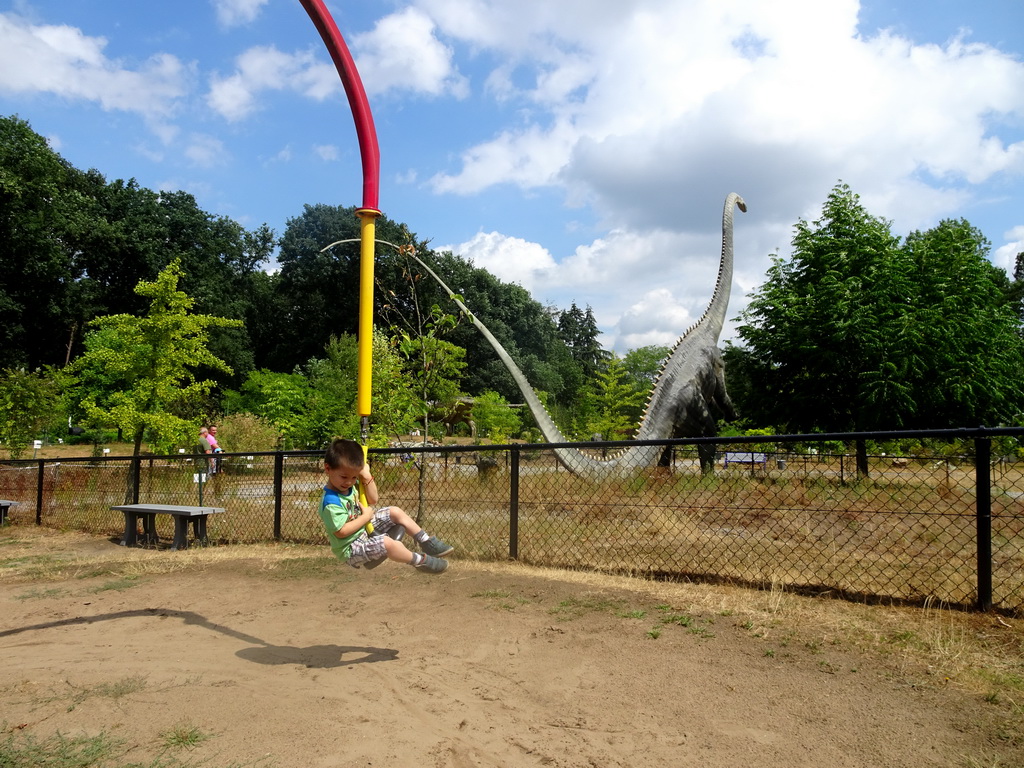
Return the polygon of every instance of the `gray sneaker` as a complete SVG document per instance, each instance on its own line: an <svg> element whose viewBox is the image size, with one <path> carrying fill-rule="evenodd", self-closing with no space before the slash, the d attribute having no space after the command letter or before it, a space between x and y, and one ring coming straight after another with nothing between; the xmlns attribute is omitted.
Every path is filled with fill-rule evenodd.
<svg viewBox="0 0 1024 768"><path fill-rule="evenodd" d="M424 555L424 561L414 567L420 570L428 573L437 574L442 573L448 568L448 561L429 555Z"/></svg>
<svg viewBox="0 0 1024 768"><path fill-rule="evenodd" d="M423 542L419 546L421 551L427 555L435 557L442 557L454 551L454 547L446 543L432 535L427 541Z"/></svg>

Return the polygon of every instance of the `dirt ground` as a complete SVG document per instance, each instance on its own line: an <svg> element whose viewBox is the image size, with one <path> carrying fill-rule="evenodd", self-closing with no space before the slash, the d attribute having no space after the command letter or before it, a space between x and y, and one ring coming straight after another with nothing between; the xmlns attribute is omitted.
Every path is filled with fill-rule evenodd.
<svg viewBox="0 0 1024 768"><path fill-rule="evenodd" d="M229 547L181 552L125 549L102 537L6 529L0 535L0 739L105 733L123 743L123 763L144 763L169 752L182 764L210 766L249 765L311 768L414 765L455 768L475 766L674 766L783 768L1024 765L1024 750L1006 738L999 712L976 693L930 675L926 666L861 650L826 626L802 635L799 617L776 595L694 585L669 585L508 565L453 561L448 573L433 577L390 562L368 573L332 561L326 549ZM194 746L170 746L169 734L191 729L206 736Z"/></svg>

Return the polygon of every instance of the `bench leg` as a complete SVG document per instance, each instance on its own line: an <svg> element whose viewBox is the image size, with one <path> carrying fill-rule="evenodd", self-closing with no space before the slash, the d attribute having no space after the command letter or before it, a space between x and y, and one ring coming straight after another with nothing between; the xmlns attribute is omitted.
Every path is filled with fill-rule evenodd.
<svg viewBox="0 0 1024 768"><path fill-rule="evenodd" d="M156 528L156 513L141 513L144 537L144 543L155 546L159 544L159 537Z"/></svg>
<svg viewBox="0 0 1024 768"><path fill-rule="evenodd" d="M196 543L204 546L208 543L207 530L207 515L201 515L192 518L193 533Z"/></svg>
<svg viewBox="0 0 1024 768"><path fill-rule="evenodd" d="M125 530L121 542L121 546L129 546L134 547L137 543L137 514L133 512L123 511L125 519Z"/></svg>
<svg viewBox="0 0 1024 768"><path fill-rule="evenodd" d="M175 525L174 537L172 545L172 550L182 550L188 548L188 523L186 518L181 515L174 515Z"/></svg>
<svg viewBox="0 0 1024 768"><path fill-rule="evenodd" d="M128 511L124 511L125 519L125 531L120 544L123 546L158 545L159 539L156 529L156 513L140 513ZM138 533L138 527L141 520L143 532L141 542Z"/></svg>

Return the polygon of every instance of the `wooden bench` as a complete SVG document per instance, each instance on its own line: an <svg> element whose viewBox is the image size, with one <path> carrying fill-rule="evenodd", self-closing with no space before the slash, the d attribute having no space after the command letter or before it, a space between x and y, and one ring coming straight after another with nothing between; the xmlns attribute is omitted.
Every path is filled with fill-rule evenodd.
<svg viewBox="0 0 1024 768"><path fill-rule="evenodd" d="M0 499L0 525L6 524L8 512L11 506L16 506L20 504L20 502L11 500Z"/></svg>
<svg viewBox="0 0 1024 768"><path fill-rule="evenodd" d="M207 541L206 523L208 515L226 512L225 508L208 506L197 506L157 504L129 504L110 507L123 512L125 519L125 532L120 544L124 546L136 546L140 543L137 526L141 519L143 526L142 544L159 544L159 538L156 532L155 518L157 514L168 514L174 516L175 529L171 550L188 549L188 524L191 519L196 540L204 545Z"/></svg>
<svg viewBox="0 0 1024 768"><path fill-rule="evenodd" d="M762 468L766 468L767 460L767 455L764 453L752 452L726 452L724 455L724 467L728 467L730 463L747 464L751 465L760 464Z"/></svg>

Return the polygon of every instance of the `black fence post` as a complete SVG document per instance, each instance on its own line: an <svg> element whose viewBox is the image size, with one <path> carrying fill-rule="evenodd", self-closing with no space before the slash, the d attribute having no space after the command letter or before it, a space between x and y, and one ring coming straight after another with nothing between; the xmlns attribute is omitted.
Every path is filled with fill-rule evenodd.
<svg viewBox="0 0 1024 768"><path fill-rule="evenodd" d="M282 523L283 469L284 454L280 451L275 454L274 461L274 478L273 482L274 488L274 539L279 542L282 537L281 531Z"/></svg>
<svg viewBox="0 0 1024 768"><path fill-rule="evenodd" d="M141 462L141 456L134 456L132 460L132 499L130 503L135 504L139 503L140 494Z"/></svg>
<svg viewBox="0 0 1024 768"><path fill-rule="evenodd" d="M45 460L41 459L38 462L37 484L36 507L36 524L42 526L42 517L44 490L45 468Z"/></svg>
<svg viewBox="0 0 1024 768"><path fill-rule="evenodd" d="M991 480L991 439L979 438L975 440L977 540L977 608L981 611L989 611L992 606L992 562L991 545L992 531Z"/></svg>
<svg viewBox="0 0 1024 768"><path fill-rule="evenodd" d="M510 465L510 512L509 535L509 559L518 559L519 497L520 452L516 445L511 448Z"/></svg>

